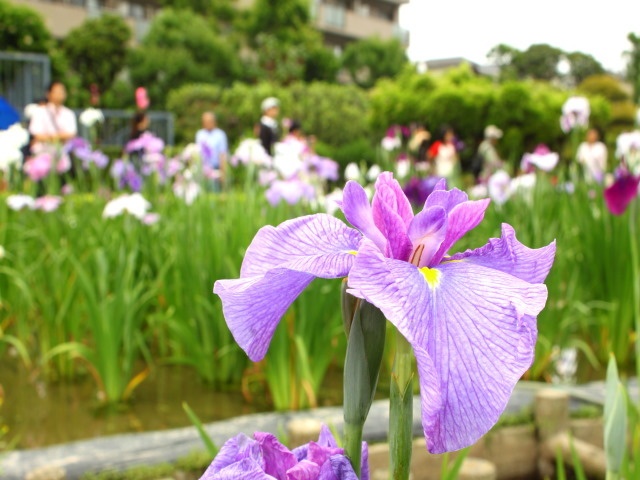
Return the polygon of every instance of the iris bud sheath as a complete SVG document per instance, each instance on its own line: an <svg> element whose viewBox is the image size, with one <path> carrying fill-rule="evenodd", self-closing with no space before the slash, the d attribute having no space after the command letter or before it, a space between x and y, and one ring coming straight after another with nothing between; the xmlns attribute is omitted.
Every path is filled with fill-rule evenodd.
<svg viewBox="0 0 640 480"><path fill-rule="evenodd" d="M349 458L356 473L360 479L360 471L362 440L362 430L375 394L384 349L386 329L386 319L379 309L363 300L357 299L351 323L345 319L345 325L350 324L344 371L344 410L345 432L345 453Z"/></svg>

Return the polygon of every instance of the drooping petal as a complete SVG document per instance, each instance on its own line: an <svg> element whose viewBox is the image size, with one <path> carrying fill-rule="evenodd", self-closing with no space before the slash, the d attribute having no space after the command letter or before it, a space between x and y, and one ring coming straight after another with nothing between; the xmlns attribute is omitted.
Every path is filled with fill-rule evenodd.
<svg viewBox="0 0 640 480"><path fill-rule="evenodd" d="M286 221L276 227L266 226L260 229L248 248L243 261L241 272L241 278L263 275L275 267L283 267L312 274L324 278L334 278L345 276L351 263L351 255L345 254L357 250L361 239L361 235L338 219L326 214L315 214Z"/></svg>
<svg viewBox="0 0 640 480"><path fill-rule="evenodd" d="M307 460L301 460L298 464L291 468L286 472L286 480L316 480L320 472L320 467L314 463Z"/></svg>
<svg viewBox="0 0 640 480"><path fill-rule="evenodd" d="M528 283L512 275L464 260L445 263L431 269L420 269L408 263L385 258L367 240L362 245L349 276L349 286L379 308L414 347L419 362L424 431L430 453L439 453L463 448L473 443L493 426L503 410L516 383L532 362L536 337L535 318L546 302L547 292L545 285Z"/></svg>
<svg viewBox="0 0 640 480"><path fill-rule="evenodd" d="M225 319L235 340L253 361L259 361L264 357L279 320L297 297L315 277L337 278L346 276L355 258L354 253L358 248L361 238L360 234L335 218L324 214L318 214L287 221L277 227L264 227L259 231L249 248L244 260L240 279L218 280L214 286L214 292L221 297Z"/></svg>
<svg viewBox="0 0 640 480"><path fill-rule="evenodd" d="M504 272L531 283L542 283L547 276L554 261L556 247L555 241L545 247L537 249L531 249L525 246L517 240L513 227L507 224L502 224L502 233L501 238L491 238L487 244L481 248L456 254L445 260L461 260L491 268Z"/></svg>
<svg viewBox="0 0 640 480"><path fill-rule="evenodd" d="M447 216L445 209L439 206L434 206L425 209L417 215L413 219L409 226L408 235L412 243L414 251L420 246L423 248L419 266L422 267L427 265L444 240L446 235Z"/></svg>
<svg viewBox="0 0 640 480"><path fill-rule="evenodd" d="M257 462L250 458L246 458L238 462L230 465L214 474L207 470L200 480L277 480L272 476L265 473Z"/></svg>
<svg viewBox="0 0 640 480"><path fill-rule="evenodd" d="M287 479L287 471L295 466L297 462L294 454L288 448L281 444L273 434L262 432L254 432L254 438L259 442L264 459L265 467L264 472L278 479Z"/></svg>
<svg viewBox="0 0 640 480"><path fill-rule="evenodd" d="M484 217L484 213L490 202L489 198L475 201L466 201L455 206L449 211L446 236L440 247L431 260L430 265L434 265L438 264L450 248L469 231L476 227L481 222Z"/></svg>
<svg viewBox="0 0 640 480"><path fill-rule="evenodd" d="M354 471L348 458L343 455L334 455L328 459L322 467L317 480L358 480L358 478Z"/></svg>
<svg viewBox="0 0 640 480"><path fill-rule="evenodd" d="M228 326L236 342L247 354L250 359L255 362L262 360L266 354L269 345L279 321L290 306L299 295L314 279L314 275L289 270L285 268L275 268L263 276L244 278L233 280L218 280L214 286L214 293L221 297L224 316Z"/></svg>
<svg viewBox="0 0 640 480"><path fill-rule="evenodd" d="M385 251L387 242L382 233L374 223L372 210L369 200L365 191L361 185L354 181L348 181L344 188L341 208L348 222L363 233L366 237L372 240L378 247L381 251Z"/></svg>

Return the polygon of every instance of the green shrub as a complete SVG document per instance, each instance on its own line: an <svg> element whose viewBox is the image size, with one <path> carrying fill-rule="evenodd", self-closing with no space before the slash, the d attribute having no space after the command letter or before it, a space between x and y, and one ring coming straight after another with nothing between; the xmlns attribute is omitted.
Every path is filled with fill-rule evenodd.
<svg viewBox="0 0 640 480"><path fill-rule="evenodd" d="M212 110L216 113L220 127L226 131L231 143L235 143L243 135L251 134L252 128L259 120L261 115L260 106L265 97L276 96L281 101L281 118L291 118L301 122L306 133L315 135L319 140L332 146L342 146L367 135L368 129L366 115L369 103L367 95L357 87L317 83L306 84L298 83L286 88L267 83L251 85L236 82L232 87L224 89L208 84L191 84L172 91L168 98L168 109L176 115L176 137L178 142L191 142L199 126L201 113L206 110Z"/></svg>

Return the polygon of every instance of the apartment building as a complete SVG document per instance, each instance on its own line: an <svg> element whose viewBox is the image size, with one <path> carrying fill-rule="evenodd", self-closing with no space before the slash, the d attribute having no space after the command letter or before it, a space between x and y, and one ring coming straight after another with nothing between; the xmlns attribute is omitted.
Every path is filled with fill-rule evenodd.
<svg viewBox="0 0 640 480"><path fill-rule="evenodd" d="M397 38L407 47L409 40L409 34L399 26L398 17L399 7L409 0L313 0L312 7L312 15L315 25L323 34L327 45L341 49L349 42L373 36L377 36L383 39Z"/></svg>
<svg viewBox="0 0 640 480"><path fill-rule="evenodd" d="M340 51L348 42L372 36L378 36L383 39L399 38L404 45L408 45L408 32L400 28L398 22L399 7L410 0L311 0L311 13L316 28L322 32L326 44ZM159 0L9 0L14 3L28 6L40 12L43 16L47 26L55 37L63 37L72 29L80 25L85 19L98 16L103 13L116 13L122 16L133 30L135 41L140 41L148 30L151 20L160 8ZM254 0L236 0L236 5L240 8L250 7Z"/></svg>
<svg viewBox="0 0 640 480"><path fill-rule="evenodd" d="M14 4L27 6L41 13L47 27L56 38L64 37L69 31L83 23L88 18L93 18L105 13L114 13L122 16L134 33L134 41L140 41L149 29L151 19L160 9L159 2L152 0L9 0Z"/></svg>
<svg viewBox="0 0 640 480"><path fill-rule="evenodd" d="M339 51L349 42L373 36L377 36L383 39L399 38L403 45L408 46L410 33L399 26L398 17L399 7L410 0L311 0L311 13L315 27L323 34L326 45L333 47ZM238 8L249 8L256 0L236 0Z"/></svg>

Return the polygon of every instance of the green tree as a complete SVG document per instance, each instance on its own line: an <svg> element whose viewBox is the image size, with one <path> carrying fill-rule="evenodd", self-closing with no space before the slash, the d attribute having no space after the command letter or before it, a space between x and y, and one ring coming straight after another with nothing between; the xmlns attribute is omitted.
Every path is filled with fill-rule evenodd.
<svg viewBox="0 0 640 480"><path fill-rule="evenodd" d="M131 37L131 30L121 17L113 15L105 15L98 18L86 20L83 24L71 31L63 41L63 48L72 69L80 76L83 87L87 88L92 84L97 84L101 91L107 90L112 84L116 76L125 67L128 49L127 44Z"/></svg>
<svg viewBox="0 0 640 480"><path fill-rule="evenodd" d="M238 78L241 70L240 60L234 45L218 35L205 19L191 11L164 9L154 20L148 33L140 47L132 50L128 63L131 79L134 85L146 87L153 103L163 106L169 91L187 83L207 82L222 85L228 85Z"/></svg>
<svg viewBox="0 0 640 480"><path fill-rule="evenodd" d="M487 56L492 62L495 65L500 69L500 74L502 79L515 79L517 76L513 63L515 57L523 52L506 44L498 44L490 50Z"/></svg>
<svg viewBox="0 0 640 480"><path fill-rule="evenodd" d="M380 79L385 77L392 78L399 74L407 63L407 57L404 48L399 40L395 39L387 40L373 37L351 43L346 47L342 57L342 64L354 82L361 87L370 88Z"/></svg>
<svg viewBox="0 0 640 480"><path fill-rule="evenodd" d="M570 73L575 84L579 84L588 77L593 75L602 74L605 72L602 66L593 56L580 52L572 52L565 55L570 65Z"/></svg>
<svg viewBox="0 0 640 480"><path fill-rule="evenodd" d="M630 51L626 52L628 60L627 67L627 77L634 89L634 100L636 103L640 103L640 36L633 33L629 33L628 38L632 46Z"/></svg>
<svg viewBox="0 0 640 480"><path fill-rule="evenodd" d="M558 64L564 52L559 49L546 44L535 44L530 46L527 50L517 53L512 60L512 64L519 78L531 78L545 80L549 81L557 77L557 70Z"/></svg>
<svg viewBox="0 0 640 480"><path fill-rule="evenodd" d="M7 51L34 52L39 53L48 53L52 45L52 37L39 13L26 6L15 5L5 0L0 0L0 49Z"/></svg>
<svg viewBox="0 0 640 480"><path fill-rule="evenodd" d="M293 45L306 36L308 30L312 28L310 24L310 7L307 0L256 0L248 15L246 29L250 43L256 46L256 40L259 35L271 35L280 42Z"/></svg>

